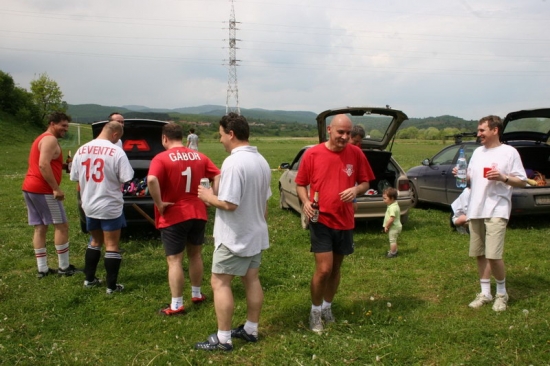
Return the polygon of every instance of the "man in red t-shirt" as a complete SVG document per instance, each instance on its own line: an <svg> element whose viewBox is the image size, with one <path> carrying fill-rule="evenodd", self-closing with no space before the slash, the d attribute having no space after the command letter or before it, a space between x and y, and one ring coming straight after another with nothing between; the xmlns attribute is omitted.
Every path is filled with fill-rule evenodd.
<svg viewBox="0 0 550 366"><path fill-rule="evenodd" d="M189 275L192 288L192 303L203 303L206 298L201 292L201 286L203 274L202 247L204 240L205 225L207 220L207 212L205 204L198 198L198 188L201 178L208 178L216 188L218 184L220 171L209 158L203 154L185 147L182 142L183 134L181 126L174 123L168 123L163 127L162 136L162 143L166 151L159 153L151 162L147 179L149 191L155 203L155 218L156 226L160 231L168 266L168 276L172 299L171 304L159 312L164 315L179 315L184 313L183 295L184 277L182 266L183 251L186 250L189 260Z"/></svg>
<svg viewBox="0 0 550 366"><path fill-rule="evenodd" d="M311 250L315 255L316 268L311 283L312 308L310 315L310 329L320 333L323 329L323 322L330 323L335 321L331 311L331 305L340 281L340 269L345 255L353 253L353 239L354 215L353 202L357 196L364 194L369 188L369 182L375 178L369 163L361 149L349 143L353 122L345 115L335 115L327 129L328 141L308 149L303 156L296 179L297 193L303 205L303 211L309 218L313 218L312 198L317 191L319 198L319 210L318 221L309 223L310 232Z"/></svg>

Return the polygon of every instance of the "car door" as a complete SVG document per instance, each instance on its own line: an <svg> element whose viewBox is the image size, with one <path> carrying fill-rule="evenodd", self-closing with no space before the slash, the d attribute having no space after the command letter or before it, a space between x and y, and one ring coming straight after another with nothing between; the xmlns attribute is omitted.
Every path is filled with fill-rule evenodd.
<svg viewBox="0 0 550 366"><path fill-rule="evenodd" d="M446 200L443 202L449 205L462 193L463 189L456 187L456 178L452 174L452 170L456 165L459 149L463 147L466 158L469 164L469 162L473 152L479 145L471 143L468 143L460 145L456 145L455 155L452 161L445 170L449 173L446 174Z"/></svg>
<svg viewBox="0 0 550 366"><path fill-rule="evenodd" d="M303 147L305 148L301 149L292 162L288 171L284 173L284 178L280 180L281 188L284 194L288 204L296 211L301 212L301 205L296 190L296 186L295 179L304 153L308 147Z"/></svg>
<svg viewBox="0 0 550 366"><path fill-rule="evenodd" d="M454 145L446 148L434 156L425 167L422 172L418 177L417 182L418 195L427 201L437 203L447 203L447 190L450 188L451 180L454 185L455 180L452 174L453 164L456 160L460 145Z"/></svg>

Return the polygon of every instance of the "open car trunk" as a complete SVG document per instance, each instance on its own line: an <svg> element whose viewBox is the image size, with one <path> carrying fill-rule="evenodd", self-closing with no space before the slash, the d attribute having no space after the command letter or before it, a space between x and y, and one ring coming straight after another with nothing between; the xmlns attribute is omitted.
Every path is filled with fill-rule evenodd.
<svg viewBox="0 0 550 366"><path fill-rule="evenodd" d="M130 163L134 171L134 178L130 181L123 184L121 188L123 192L124 204L124 215L128 225L137 224L154 225L154 204L152 199L148 193L146 179L151 161L156 155L164 150L161 139L162 133L162 127L169 122L156 120L140 119L125 119L124 126L124 133L121 140L123 149L126 153ZM109 121L102 121L92 124L92 129L93 137L96 138L100 133L104 125ZM80 205L80 194L78 197L82 231L86 233L85 216Z"/></svg>

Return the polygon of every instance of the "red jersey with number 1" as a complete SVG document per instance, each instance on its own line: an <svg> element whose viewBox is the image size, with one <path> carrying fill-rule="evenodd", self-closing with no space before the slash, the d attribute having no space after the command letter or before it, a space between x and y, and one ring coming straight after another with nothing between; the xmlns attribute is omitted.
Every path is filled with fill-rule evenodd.
<svg viewBox="0 0 550 366"><path fill-rule="evenodd" d="M340 152L331 151L326 147L324 142L307 150L304 154L295 181L298 185L305 186L310 185L310 199L311 201L315 192L319 192L319 203L320 209L319 222L330 228L340 230L350 230L354 228L354 214L352 202L342 202L339 193L360 183L374 180L375 177L364 153L357 147L349 144Z"/></svg>
<svg viewBox="0 0 550 366"><path fill-rule="evenodd" d="M175 203L165 209L163 216L161 217L155 205L155 220L157 228L163 228L192 219L207 220L207 213L205 204L198 197L198 188L201 178L205 177L211 180L221 172L207 156L197 151L183 147L176 147L157 154L151 162L148 175L156 176L159 182L162 201Z"/></svg>

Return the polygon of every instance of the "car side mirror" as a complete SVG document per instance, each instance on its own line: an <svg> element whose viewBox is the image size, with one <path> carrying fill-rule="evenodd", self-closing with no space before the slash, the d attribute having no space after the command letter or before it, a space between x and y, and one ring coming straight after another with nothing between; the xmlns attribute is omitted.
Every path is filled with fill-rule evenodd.
<svg viewBox="0 0 550 366"><path fill-rule="evenodd" d="M288 163L281 163L279 167L279 170L289 169L290 168L290 164Z"/></svg>
<svg viewBox="0 0 550 366"><path fill-rule="evenodd" d="M431 164L431 162L429 158L427 158L422 161L422 165L426 166L430 166Z"/></svg>

